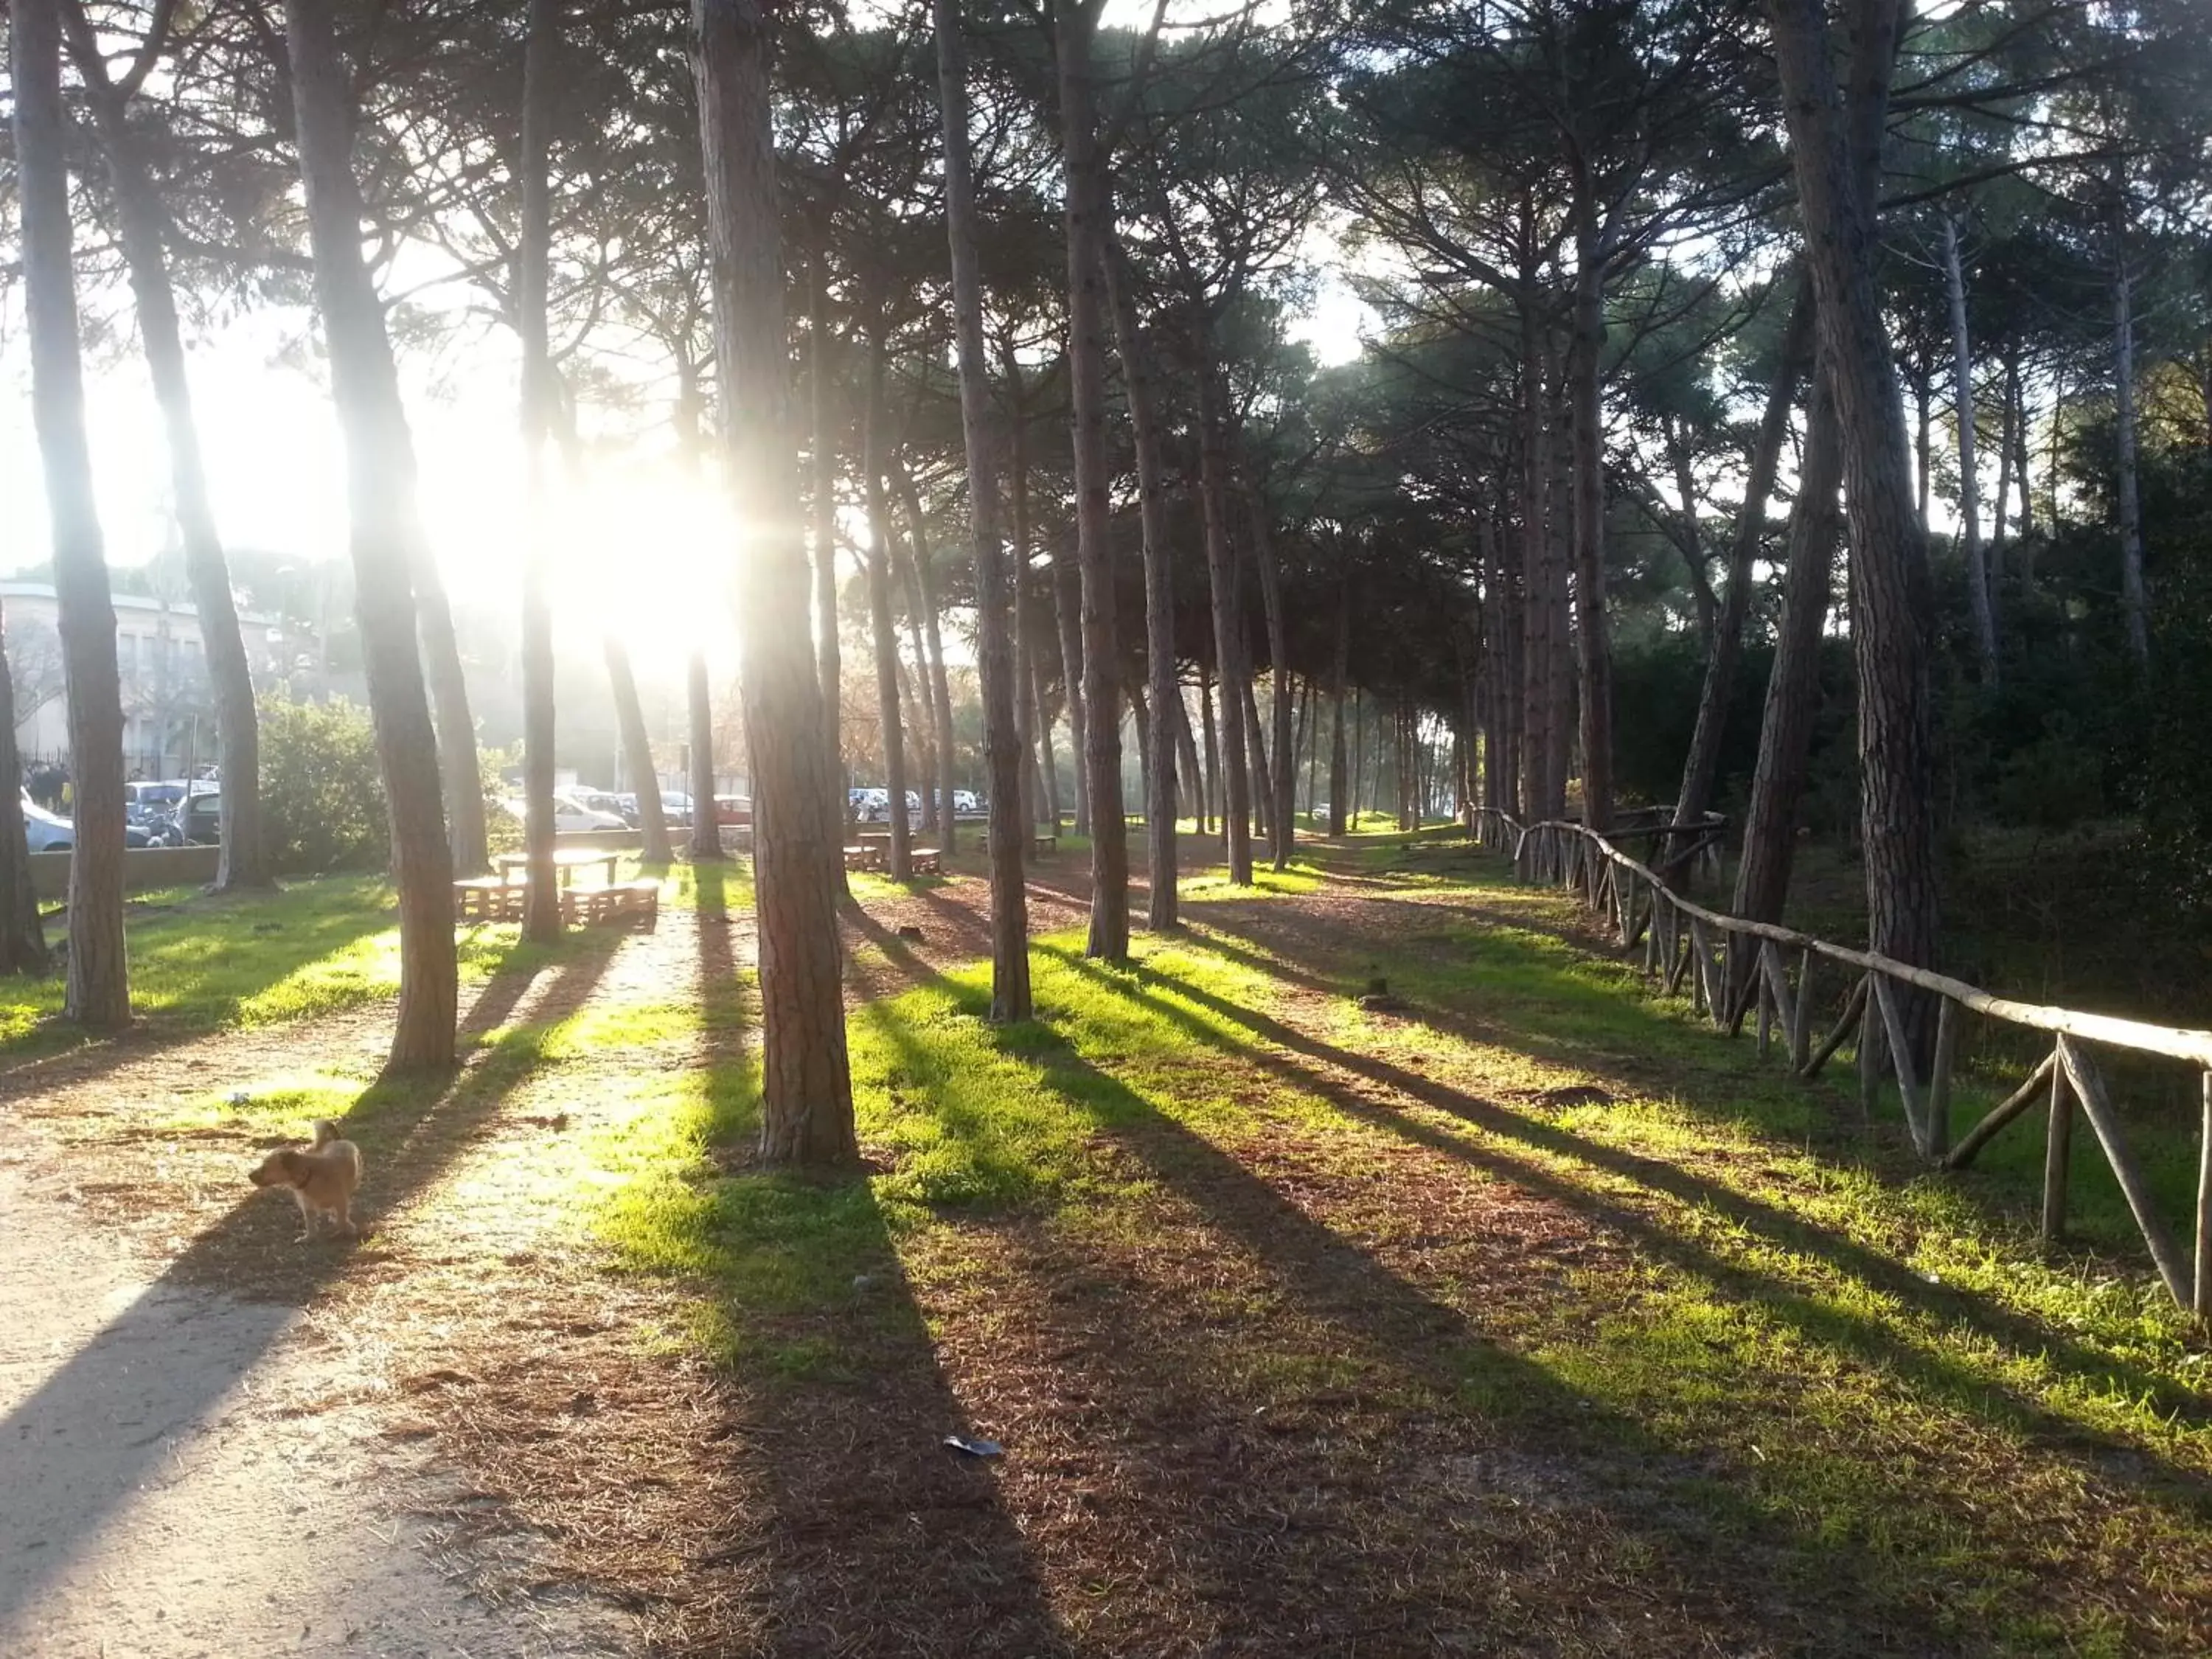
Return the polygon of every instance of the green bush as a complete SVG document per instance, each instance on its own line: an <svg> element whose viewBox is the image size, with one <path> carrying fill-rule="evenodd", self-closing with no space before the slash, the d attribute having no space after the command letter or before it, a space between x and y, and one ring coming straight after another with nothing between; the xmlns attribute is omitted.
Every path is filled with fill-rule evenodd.
<svg viewBox="0 0 2212 1659"><path fill-rule="evenodd" d="M259 708L260 769L264 830L276 870L289 874L321 874L340 870L381 868L388 856L386 803L368 711L341 698L321 703L295 702L281 690L264 698Z"/></svg>

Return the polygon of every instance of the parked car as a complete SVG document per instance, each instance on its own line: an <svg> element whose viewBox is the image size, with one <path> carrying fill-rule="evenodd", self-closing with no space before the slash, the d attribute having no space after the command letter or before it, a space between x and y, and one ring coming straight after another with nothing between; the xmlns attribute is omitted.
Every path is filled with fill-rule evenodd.
<svg viewBox="0 0 2212 1659"><path fill-rule="evenodd" d="M25 796L22 800L27 848L32 853L68 851L73 847L74 829L70 821L39 806Z"/></svg>
<svg viewBox="0 0 2212 1659"><path fill-rule="evenodd" d="M75 833L72 821L39 806L25 797L22 801L27 850L32 853L72 851ZM126 822L125 832L126 848L179 844L170 827Z"/></svg>
<svg viewBox="0 0 2212 1659"><path fill-rule="evenodd" d="M566 833L623 830L628 827L617 813L592 809L570 793L556 793L554 798L556 833ZM519 797L501 803L520 823L527 822L527 804Z"/></svg>
<svg viewBox="0 0 2212 1659"><path fill-rule="evenodd" d="M662 792L661 803L664 825L672 828L690 826L691 814L690 798L686 794L672 792ZM634 829L641 827L642 820L639 796L634 793L625 792L615 797L617 811L629 826Z"/></svg>
<svg viewBox="0 0 2212 1659"><path fill-rule="evenodd" d="M623 798L612 792L597 790L578 789L569 792L569 797L586 810L605 814L620 820L628 827L635 827L623 810ZM635 804L633 797L631 802L633 811Z"/></svg>
<svg viewBox="0 0 2212 1659"><path fill-rule="evenodd" d="M174 820L185 844L204 845L219 844L221 796L215 793L195 793Z"/></svg>
<svg viewBox="0 0 2212 1659"><path fill-rule="evenodd" d="M752 824L752 811L749 797L734 795L719 795L714 798L716 823L722 826L744 827Z"/></svg>
<svg viewBox="0 0 2212 1659"><path fill-rule="evenodd" d="M981 814L985 810L983 803L974 791L957 789L953 793L954 811L957 816L974 816Z"/></svg>

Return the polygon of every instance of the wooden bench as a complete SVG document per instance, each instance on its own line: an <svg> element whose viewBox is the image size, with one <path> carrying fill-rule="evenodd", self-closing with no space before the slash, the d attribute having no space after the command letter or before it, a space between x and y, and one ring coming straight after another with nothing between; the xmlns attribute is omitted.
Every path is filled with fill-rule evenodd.
<svg viewBox="0 0 2212 1659"><path fill-rule="evenodd" d="M519 921L522 917L526 888L491 878L457 880L453 884L459 920L465 922L490 922Z"/></svg>
<svg viewBox="0 0 2212 1659"><path fill-rule="evenodd" d="M846 846L842 848L844 868L848 872L877 872L885 869L887 852L881 843L863 843Z"/></svg>
<svg viewBox="0 0 2212 1659"><path fill-rule="evenodd" d="M1031 851L1037 854L1056 854L1058 836L1056 831L1046 830L1034 831L1030 838ZM989 851L989 838L987 831L982 839L982 851Z"/></svg>
<svg viewBox="0 0 2212 1659"><path fill-rule="evenodd" d="M649 929L657 925L659 884L652 880L641 880L599 887L566 890L562 896L564 921L579 925L618 924L642 921Z"/></svg>

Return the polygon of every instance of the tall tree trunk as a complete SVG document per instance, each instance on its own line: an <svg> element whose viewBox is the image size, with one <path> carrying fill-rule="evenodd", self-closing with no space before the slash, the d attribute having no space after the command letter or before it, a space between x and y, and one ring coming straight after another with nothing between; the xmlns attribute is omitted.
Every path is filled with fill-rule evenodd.
<svg viewBox="0 0 2212 1659"><path fill-rule="evenodd" d="M1815 379L1796 499L1791 512L1783 609L1777 651L1766 691L1759 753L1750 791L1733 902L1736 915L1778 925L1783 919L1794 856L1796 818L1807 775L1813 729L1819 708L1820 642L1830 602L1832 566L1839 521L1837 495L1842 476L1841 434L1824 367Z"/></svg>
<svg viewBox="0 0 2212 1659"><path fill-rule="evenodd" d="M1091 822L1090 778L1083 760L1088 748L1089 710L1083 664L1080 580L1076 558L1070 550L1054 552L1049 565L1053 630L1047 635L1046 645L1057 641L1064 702L1073 761L1073 829L1078 836L1089 836Z"/></svg>
<svg viewBox="0 0 2212 1659"><path fill-rule="evenodd" d="M1025 653L1029 671L1025 678L1027 720L1025 730L1035 733L1035 744L1025 744L1024 775L1026 805L1023 823L1031 825L1049 825L1055 834L1063 821L1057 757L1053 735L1053 717L1043 678L1042 659L1032 652Z"/></svg>
<svg viewBox="0 0 2212 1659"><path fill-rule="evenodd" d="M47 969L47 953L30 872L21 793L15 785L22 775L16 740L17 714L5 644L5 615L0 615L0 975L42 975ZM10 61L22 63L19 55Z"/></svg>
<svg viewBox="0 0 2212 1659"><path fill-rule="evenodd" d="M1127 861L1121 775L1121 733L1117 709L1117 638L1109 519L1112 473L1107 453L1105 252L1112 211L1106 163L1097 133L1093 41L1101 0L1060 0L1054 11L1066 183L1065 225L1067 248L1069 379L1073 425L1078 569L1080 576L1082 641L1082 769L1085 785L1078 809L1087 804L1091 819L1092 887L1087 955L1117 963L1127 957Z"/></svg>
<svg viewBox="0 0 2212 1659"><path fill-rule="evenodd" d="M217 891L260 888L272 884L260 804L257 714L251 672L211 502L164 240L168 217L127 116L134 84L112 82L81 0L61 0L60 15L94 111L114 197L118 233L148 369L162 422L169 462L173 511L203 640L215 708L223 786L219 799Z"/></svg>
<svg viewBox="0 0 2212 1659"><path fill-rule="evenodd" d="M131 1020L124 917L125 794L115 623L90 463L85 415L66 167L67 119L60 93L60 23L55 0L17 0L11 12L11 65L26 319L31 347L32 407L46 490L67 700L74 827L69 890L69 939L64 1017L92 1030L118 1030ZM0 787L15 793L18 779L9 774Z"/></svg>
<svg viewBox="0 0 2212 1659"><path fill-rule="evenodd" d="M714 759L714 732L708 665L704 650L695 650L690 658L687 672L687 704L689 734L689 787L692 800L691 827L688 854L693 863L720 861L724 857L715 796L717 783Z"/></svg>
<svg viewBox="0 0 2212 1659"><path fill-rule="evenodd" d="M1991 578L1993 599L2002 583L2002 549L2006 540L2015 453L2015 422L2018 411L2018 362L2016 355L2008 353L2003 360L2004 380L2001 393L1997 485L1991 529Z"/></svg>
<svg viewBox="0 0 2212 1659"><path fill-rule="evenodd" d="M1288 665L1286 621L1279 568L1266 504L1255 483L1246 478L1244 497L1250 521L1254 561L1258 570L1271 664L1271 726L1274 769L1270 776L1269 835L1273 870L1287 870L1295 844L1295 789L1297 750L1292 729L1292 689Z"/></svg>
<svg viewBox="0 0 2212 1659"><path fill-rule="evenodd" d="M1767 510L1797 393L1809 354L1814 327L1814 303L1808 278L1799 275L1779 360L1749 457L1744 498L1730 546L1727 588L1710 649L1692 738L1677 799L1674 823L1678 830L1695 824L1710 808L1725 732L1727 713L1741 665L1743 628L1748 613L1755 562L1764 544Z"/></svg>
<svg viewBox="0 0 2212 1659"><path fill-rule="evenodd" d="M629 761L629 787L637 797L644 863L649 866L667 866L673 856L660 787L642 709L626 646L611 632L604 637L603 645L623 750Z"/></svg>
<svg viewBox="0 0 2212 1659"><path fill-rule="evenodd" d="M1551 472L1549 428L1539 317L1532 297L1520 301L1522 559L1526 603L1523 609L1524 796L1532 821L1559 817L1565 760L1555 750L1556 726L1552 708L1554 608L1552 604L1552 550L1547 499Z"/></svg>
<svg viewBox="0 0 2212 1659"><path fill-rule="evenodd" d="M2123 603L2129 649L2138 665L2147 664L2148 654L2148 610L2138 481L2133 324L2131 308L2131 276L2124 252L2116 261L2113 277L2113 337L2118 507Z"/></svg>
<svg viewBox="0 0 2212 1659"><path fill-rule="evenodd" d="M1000 535L999 489L983 331L977 219L973 194L965 47L956 0L933 0L945 143L944 173L977 612L977 641L988 774L994 975L992 1018L1000 1022L1028 1018L1031 1012L1024 868L1030 826L1021 815L1021 774L1024 761L1015 714L1019 697L1007 620L1008 582ZM1018 542L1018 569L1026 567L1026 540Z"/></svg>
<svg viewBox="0 0 2212 1659"><path fill-rule="evenodd" d="M1994 687L1999 676L1996 629L1981 528L1976 423L1967 301L1956 214L1943 214L1943 258L1952 337L1954 406L1960 489L1960 534L1968 582L1971 619L1984 681Z"/></svg>
<svg viewBox="0 0 2212 1659"><path fill-rule="evenodd" d="M941 853L951 854L957 848L955 800L957 778L956 738L942 636L934 562L930 555L927 520L915 479L902 464L896 471L908 521L912 571L919 606L922 646L926 646L929 696L936 735L936 774L940 818L938 827Z"/></svg>
<svg viewBox="0 0 2212 1659"><path fill-rule="evenodd" d="M1127 258L1116 238L1109 247L1109 292L1131 416L1139 478L1145 580L1149 748L1155 761L1147 772L1145 799L1149 886L1147 927L1157 933L1179 926L1176 830L1179 813L1174 753L1174 706L1179 700L1174 639L1174 603L1166 495L1151 350L1141 335Z"/></svg>
<svg viewBox="0 0 2212 1659"><path fill-rule="evenodd" d="M1201 357L1197 377L1200 398L1200 503L1212 604L1217 673L1222 688L1220 708L1221 811L1226 832L1228 866L1232 884L1252 884L1249 782L1245 725L1249 682L1236 563L1230 533L1228 506L1228 455L1222 396L1210 362L1204 360L1206 335L1194 329Z"/></svg>
<svg viewBox="0 0 2212 1659"><path fill-rule="evenodd" d="M1906 440L1875 266L1873 191L1859 181L1866 144L1850 128L1879 130L1899 23L1894 0L1855 0L1853 97L1847 125L1838 94L1823 0L1770 0L1776 53L1819 311L1820 338L1840 419L1851 554L1852 639L1859 679L1859 755L1870 944L1875 951L1914 965L1932 966L1937 957L1939 891L1934 814L1934 765L1926 620L1930 610L1925 532L1914 509Z"/></svg>
<svg viewBox="0 0 2212 1659"><path fill-rule="evenodd" d="M871 343L870 367L862 443L863 485L869 516L870 535L866 568L873 640L882 747L886 775L890 878L902 883L912 879L911 830L907 805L905 745L899 701L898 644L890 595L890 538L893 533L890 503L883 482L883 453L884 349L880 331Z"/></svg>
<svg viewBox="0 0 2212 1659"><path fill-rule="evenodd" d="M1363 692L1356 689L1353 694L1352 729L1353 748L1351 775L1352 829L1356 830L1363 808L1364 781L1364 745L1365 725Z"/></svg>
<svg viewBox="0 0 2212 1659"><path fill-rule="evenodd" d="M810 260L808 384L811 524L811 610L817 675L832 746L842 744L842 654L836 578L838 464L835 393L828 320L828 253L818 242ZM850 812L842 757L832 780L833 805L842 822Z"/></svg>
<svg viewBox="0 0 2212 1659"><path fill-rule="evenodd" d="M1050 750L1048 707L1043 691L1045 668L1040 649L1036 580L1030 561L1033 537L1029 506L1026 411L1018 361L1010 342L1003 353L1010 401L1008 473L1012 553L1008 568L1012 620L1017 736L1020 751L1022 822L1027 826L1040 823L1040 812L1048 799L1055 830L1060 821L1056 763L1038 759Z"/></svg>
<svg viewBox="0 0 2212 1659"><path fill-rule="evenodd" d="M1258 714L1255 678L1248 674L1242 684L1243 713L1247 734L1252 787L1251 805L1259 836L1272 842L1274 793L1265 732Z"/></svg>
<svg viewBox="0 0 2212 1659"><path fill-rule="evenodd" d="M2014 434L2019 496L2017 533L2023 540L2033 533L2034 516L2032 498L2027 410L2025 388L2016 379L2013 389L2015 414Z"/></svg>
<svg viewBox="0 0 2212 1659"><path fill-rule="evenodd" d="M400 915L401 984L389 1068L445 1067L453 1061L459 980L453 940L453 853L441 811L439 756L416 640L418 600L410 578L421 539L415 501L416 460L380 301L362 253L361 200L351 167L353 110L326 0L286 0L288 55L318 302L323 322L333 399L344 441L356 614L380 767L386 787Z"/></svg>
<svg viewBox="0 0 2212 1659"><path fill-rule="evenodd" d="M1605 501L1603 412L1601 404L1602 353L1607 336L1603 275L1606 254L1599 241L1596 203L1589 188L1577 191L1578 261L1576 276L1569 398L1572 440L1574 563L1583 784L1583 823L1600 832L1611 828L1613 802L1612 716L1613 671L1604 561Z"/></svg>
<svg viewBox="0 0 2212 1659"><path fill-rule="evenodd" d="M1210 810L1219 816L1219 832L1225 840L1231 833L1224 801L1220 742L1215 719L1212 683L1202 661L1200 666L1200 702L1205 753L1206 791Z"/></svg>
<svg viewBox="0 0 2212 1659"><path fill-rule="evenodd" d="M551 523L544 462L555 398L548 317L551 231L550 147L562 0L528 0L520 161L521 225L515 268L518 324L522 346L521 424L526 475L521 608L521 656L524 743L525 843L527 869L522 934L535 942L559 939L563 925L555 857L556 719L552 629L547 575Z"/></svg>
<svg viewBox="0 0 2212 1659"><path fill-rule="evenodd" d="M1196 738L1192 726L1182 687L1178 682L1172 702L1176 741L1180 769L1178 799L1188 797L1197 828L1202 835L1206 829L1204 775L1199 757Z"/></svg>
<svg viewBox="0 0 2212 1659"><path fill-rule="evenodd" d="M831 808L836 747L828 727L809 624L809 568L797 484L795 446L786 413L788 362L769 76L769 27L760 0L695 0L699 105L714 274L714 310L726 478L752 525L741 568L742 690L751 775L761 1012L762 1160L769 1164L849 1165L858 1158L843 1011L837 913L842 830Z"/></svg>
<svg viewBox="0 0 2212 1659"><path fill-rule="evenodd" d="M1328 792L1329 814L1328 835L1340 839L1348 830L1346 790L1348 787L1346 719L1346 710L1351 642L1352 584L1349 560L1340 574L1337 605L1336 636L1331 681L1332 713Z"/></svg>

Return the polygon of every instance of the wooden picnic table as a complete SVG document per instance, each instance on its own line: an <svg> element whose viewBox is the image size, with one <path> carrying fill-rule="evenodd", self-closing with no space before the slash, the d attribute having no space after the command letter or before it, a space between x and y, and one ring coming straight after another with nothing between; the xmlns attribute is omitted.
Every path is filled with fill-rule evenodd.
<svg viewBox="0 0 2212 1659"><path fill-rule="evenodd" d="M627 849L604 850L592 848L556 848L552 856L562 889L571 886L574 872L595 866L605 866L606 886L615 884L617 863ZM528 854L514 852L496 854L494 861L502 882L518 882L526 880Z"/></svg>

